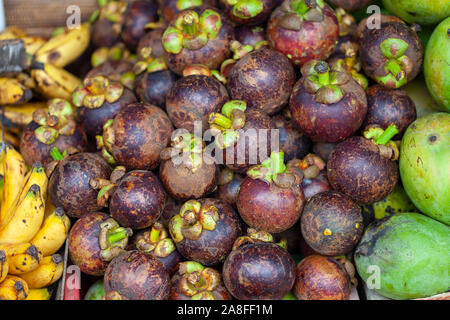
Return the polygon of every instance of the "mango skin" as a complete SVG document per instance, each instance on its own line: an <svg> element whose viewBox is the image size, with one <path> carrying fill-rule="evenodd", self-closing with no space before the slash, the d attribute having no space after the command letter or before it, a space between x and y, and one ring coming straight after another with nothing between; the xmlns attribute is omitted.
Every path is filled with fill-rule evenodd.
<svg viewBox="0 0 450 320"><path fill-rule="evenodd" d="M409 198L404 190L401 186L397 185L392 193L388 195L385 199L375 203L372 205L374 213L375 219L380 219L385 217L385 216L402 212L413 212L417 211L417 210Z"/></svg>
<svg viewBox="0 0 450 320"><path fill-rule="evenodd" d="M400 213L377 220L368 227L355 251L355 263L358 273L365 282L375 275L374 271L367 268L371 266L378 266L380 271L380 287L374 289L377 293L392 299L411 299L427 297L448 291L450 287L450 252L447 247L450 242L450 227L426 216L416 213Z"/></svg>
<svg viewBox="0 0 450 320"><path fill-rule="evenodd" d="M432 113L416 120L406 130L401 143L399 164L400 174L404 189L413 203L419 210L427 215L448 225L450 224L450 136L450 114L446 113Z"/></svg>
<svg viewBox="0 0 450 320"><path fill-rule="evenodd" d="M448 17L437 26L433 32L429 40L425 51L424 60L424 73L427 86L429 91L439 106L442 111L450 112L450 37L447 32L450 28L450 17ZM448 1L449 5L450 7L450 1Z"/></svg>
<svg viewBox="0 0 450 320"><path fill-rule="evenodd" d="M450 2L447 0L383 0L383 5L388 11L411 24L415 23L427 25L437 24L438 23L450 15Z"/></svg>

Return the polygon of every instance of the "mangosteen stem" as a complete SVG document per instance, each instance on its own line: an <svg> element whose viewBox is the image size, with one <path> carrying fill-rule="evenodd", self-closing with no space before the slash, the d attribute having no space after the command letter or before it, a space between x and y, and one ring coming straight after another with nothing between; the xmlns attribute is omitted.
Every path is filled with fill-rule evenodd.
<svg viewBox="0 0 450 320"><path fill-rule="evenodd" d="M50 152L50 156L56 161L60 161L64 159L65 156L62 154L61 153L57 147L53 147Z"/></svg>
<svg viewBox="0 0 450 320"><path fill-rule="evenodd" d="M395 135L399 133L399 131L396 126L395 124L390 124L384 131L380 136L375 138L374 141L377 144L386 145Z"/></svg>
<svg viewBox="0 0 450 320"><path fill-rule="evenodd" d="M286 171L286 167L284 163L284 152L280 151L281 152L273 152L271 153L271 157L273 168L273 174L274 176L278 174L280 174Z"/></svg>
<svg viewBox="0 0 450 320"><path fill-rule="evenodd" d="M161 232L161 229L157 228L154 225L151 230L150 237L150 241L153 243L157 243L159 240Z"/></svg>
<svg viewBox="0 0 450 320"><path fill-rule="evenodd" d="M204 268L204 266L197 262L193 261L186 261L188 262L183 262L179 263L179 273L183 275L183 274L190 273L197 271L201 272Z"/></svg>
<svg viewBox="0 0 450 320"><path fill-rule="evenodd" d="M217 125L224 129L230 129L232 126L232 120L225 116L219 113L211 113L209 119L210 124L212 123Z"/></svg>
<svg viewBox="0 0 450 320"><path fill-rule="evenodd" d="M185 33L190 36L194 36L198 31L198 25L197 20L196 13L192 11L193 12L187 12L184 16L182 22L182 27Z"/></svg>
<svg viewBox="0 0 450 320"><path fill-rule="evenodd" d="M114 244L121 241L127 237L130 236L130 229L128 228L119 227L119 228L113 230L109 232L108 233L108 240L111 246L114 246Z"/></svg>

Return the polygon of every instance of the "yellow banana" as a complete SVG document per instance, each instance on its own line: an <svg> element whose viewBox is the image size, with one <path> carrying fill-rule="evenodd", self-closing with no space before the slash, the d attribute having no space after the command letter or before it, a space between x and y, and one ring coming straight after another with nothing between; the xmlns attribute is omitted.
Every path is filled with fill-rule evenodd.
<svg viewBox="0 0 450 320"><path fill-rule="evenodd" d="M28 169L24 159L21 154L12 147L7 145L4 151L5 152L3 161L4 173L4 180L3 193L0 212L0 228L6 225L12 217L15 208L18 202Z"/></svg>
<svg viewBox="0 0 450 320"><path fill-rule="evenodd" d="M0 40L16 39L19 38L25 37L27 36L25 31L22 29L18 27L14 26L12 26L5 28L0 34Z"/></svg>
<svg viewBox="0 0 450 320"><path fill-rule="evenodd" d="M44 215L44 220L53 213L56 208L52 202L50 198L51 197L47 197L46 205Z"/></svg>
<svg viewBox="0 0 450 320"><path fill-rule="evenodd" d="M21 254L27 251L27 250L31 245L31 243L21 243L17 244L0 244L0 250L4 251L7 257Z"/></svg>
<svg viewBox="0 0 450 320"><path fill-rule="evenodd" d="M25 252L9 256L8 259L8 264L9 274L17 275L29 272L34 270L38 268L43 256L42 252L37 249L35 245L31 244Z"/></svg>
<svg viewBox="0 0 450 320"><path fill-rule="evenodd" d="M24 300L50 300L51 296L51 293L49 289L47 288L43 288L41 289L30 289L27 298Z"/></svg>
<svg viewBox="0 0 450 320"><path fill-rule="evenodd" d="M33 238L38 231L43 221L43 217L45 209L45 203L42 197L41 187L34 183L29 189L23 200L18 203L13 216L8 224L0 230L0 244L4 244L8 243L13 244L28 242Z"/></svg>
<svg viewBox="0 0 450 320"><path fill-rule="evenodd" d="M12 26L7 28L2 32L0 34L0 40L19 39L23 40L27 54L31 55L31 56L35 54L39 48L43 46L46 42L45 38L34 36L28 36L25 31L20 28Z"/></svg>
<svg viewBox="0 0 450 320"><path fill-rule="evenodd" d="M0 250L0 283L5 279L8 273L9 269L9 267L8 258L5 251L4 250Z"/></svg>
<svg viewBox="0 0 450 320"><path fill-rule="evenodd" d="M55 66L62 68L74 61L80 56L81 56L88 46L90 41L90 23L84 23L79 28L67 29L62 33L49 39L35 54L35 60L42 63L49 63Z"/></svg>
<svg viewBox="0 0 450 320"><path fill-rule="evenodd" d="M47 197L47 193L48 179L46 174L45 169L42 163L37 160L33 165L31 169L28 173L25 179L23 187L19 197L19 202L23 201L24 198L32 185L36 184L40 187L41 191L41 195L44 202L46 201Z"/></svg>
<svg viewBox="0 0 450 320"><path fill-rule="evenodd" d="M54 66L50 64L43 64L41 69L34 69L30 72L32 76L36 82L36 91L42 94L45 98L50 99L61 98L59 99L71 100L71 96L73 91L81 84L81 80L72 74L65 70L61 68Z"/></svg>
<svg viewBox="0 0 450 320"><path fill-rule="evenodd" d="M41 263L38 268L33 271L20 275L21 278L26 281L30 289L38 289L42 288L47 287L55 282L59 280L62 275L63 271L63 263L61 255L57 254L53 254L55 255L44 257Z"/></svg>
<svg viewBox="0 0 450 320"><path fill-rule="evenodd" d="M11 104L20 104L24 103L28 101L32 98L32 91L24 85L18 80L13 78L6 78L2 77L0 80L0 105Z"/></svg>
<svg viewBox="0 0 450 320"><path fill-rule="evenodd" d="M15 276L8 275L2 283L0 283L0 300L24 300L28 296L29 292L29 287L25 281L19 277Z"/></svg>
<svg viewBox="0 0 450 320"><path fill-rule="evenodd" d="M35 236L30 242L36 246L43 254L45 256L51 255L57 252L65 242L68 232L70 228L70 221L69 217L65 214L63 208L57 208L54 212L47 217L44 221L41 228Z"/></svg>
<svg viewBox="0 0 450 320"><path fill-rule="evenodd" d="M37 109L47 109L47 102L30 102L25 104L13 105L8 105L0 108L0 113L3 113L4 117L5 127L10 128L23 128L27 125L32 121L32 116L33 112Z"/></svg>

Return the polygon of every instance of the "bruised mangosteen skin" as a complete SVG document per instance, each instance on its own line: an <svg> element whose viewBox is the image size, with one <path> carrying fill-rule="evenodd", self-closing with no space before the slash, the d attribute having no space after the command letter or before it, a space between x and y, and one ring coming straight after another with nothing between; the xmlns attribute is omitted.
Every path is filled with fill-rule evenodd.
<svg viewBox="0 0 450 320"><path fill-rule="evenodd" d="M210 113L216 112L220 112L221 107L230 100L227 90L221 83L212 77L201 75L192 75L179 79L172 87L166 97L166 109L169 117L175 127L185 129L192 133L194 132L194 121L201 121L202 125L202 133L209 128L208 120Z"/></svg>
<svg viewBox="0 0 450 320"><path fill-rule="evenodd" d="M103 127L106 121L112 118L118 114L121 110L126 108L129 105L137 102L136 97L133 92L126 88L124 88L124 92L121 98L117 102L111 103L105 101L101 107L92 109L85 107L78 108L80 122L88 137L94 140L96 135L100 135L102 133Z"/></svg>
<svg viewBox="0 0 450 320"><path fill-rule="evenodd" d="M85 152L87 149L87 138L83 129L79 123L77 123L74 134L68 136L60 134L54 143L50 144L46 144L41 142L36 138L35 131L41 125L39 125L33 121L27 125L23 131L20 142L20 151L26 163L30 166L37 161L41 162L45 166L54 160L50 155L50 151L55 147L62 152L70 148L74 148L80 152Z"/></svg>
<svg viewBox="0 0 450 320"><path fill-rule="evenodd" d="M152 255L133 250L122 254L112 260L105 272L104 281L104 285L106 294L115 291L128 300L167 300L170 290L170 277L162 262Z"/></svg>
<svg viewBox="0 0 450 320"><path fill-rule="evenodd" d="M334 259L318 255L310 255L302 260L296 268L296 279L294 289L294 293L299 300L347 300L350 298L351 288L351 284L349 276L343 266Z"/></svg>
<svg viewBox="0 0 450 320"><path fill-rule="evenodd" d="M377 146L368 140L358 136L354 136L337 145L330 157L327 164L328 179L333 188L345 194L358 203L363 204L371 204L379 201L383 199L393 191L399 179L398 163L383 157L379 154Z"/></svg>
<svg viewBox="0 0 450 320"><path fill-rule="evenodd" d="M307 92L304 86L305 78L301 78L294 87L290 100L290 109L293 123L307 136L316 142L336 142L344 140L354 134L361 126L365 118L367 111L367 101L364 89L351 78L342 88L344 95L340 102L329 104L323 104L315 101L314 94Z"/></svg>
<svg viewBox="0 0 450 320"><path fill-rule="evenodd" d="M271 139L272 129L274 129L274 124L269 116L257 110L249 110L245 112L245 126L239 131L239 138L233 146L224 149L222 153L218 153L216 149L216 159L232 170L243 174L252 166L260 163L270 156L272 147ZM252 159L253 154L257 156L257 159ZM266 134L264 136L264 131L261 130L266 130ZM266 147L266 151L262 149Z"/></svg>
<svg viewBox="0 0 450 320"><path fill-rule="evenodd" d="M327 174L325 170L322 170L317 177L310 179L305 177L302 181L302 186L303 190L306 200L308 200L318 193L324 192L332 189L330 184L328 180Z"/></svg>
<svg viewBox="0 0 450 320"><path fill-rule="evenodd" d="M190 65L199 64L205 65L211 70L215 70L219 69L222 62L230 56L230 43L234 36L234 30L230 21L217 9L211 6L204 5L188 9L195 11L200 16L206 9L210 9L220 14L222 25L220 31L214 39L209 39L204 47L196 50L191 50L184 48L177 54L168 52L164 49L164 57L168 67L171 70L179 75L182 75L184 69ZM177 19L173 18L172 23Z"/></svg>
<svg viewBox="0 0 450 320"><path fill-rule="evenodd" d="M160 161L160 154L163 149L167 147L170 141L173 128L171 123L166 113L158 107L148 104L137 103L129 105L117 114L113 121L114 143L112 146L112 154L118 163L124 166L129 170L133 170L137 169L144 170L152 170L156 168Z"/></svg>
<svg viewBox="0 0 450 320"><path fill-rule="evenodd" d="M255 243L242 246L232 251L228 256L223 266L223 277L225 285L228 290L236 299L243 300L280 300L292 289L295 279L295 264L291 256L286 250L274 243Z"/></svg>
<svg viewBox="0 0 450 320"><path fill-rule="evenodd" d="M406 82L413 80L420 72L423 60L423 50L422 43L416 32L404 23L398 22L387 22L381 24L380 28L372 29L366 29L364 33L364 39L361 43L360 52L361 64L365 74L380 84L392 89L400 87L402 84L395 84L388 82L384 84L377 78L387 75L388 73L385 69L385 64L390 60L383 56L380 46L382 42L388 39L401 39L409 45L404 54L411 60L411 70L405 71L406 75Z"/></svg>
<svg viewBox="0 0 450 320"><path fill-rule="evenodd" d="M335 14L332 8L325 3L322 9L324 20L320 22L304 21L301 29L297 31L285 29L280 26L281 20L284 16L283 10L279 7L273 12L267 26L267 34L270 45L276 50L289 57L291 61L294 65L302 65L311 60L316 59L320 60L327 59L334 51L339 35L339 25Z"/></svg>
<svg viewBox="0 0 450 320"><path fill-rule="evenodd" d="M288 103L289 97L295 82L295 72L293 66L284 55L267 47L262 48L248 53L233 66L228 77L227 87L231 97L234 100L244 100L247 104L248 108L258 110L271 116L281 110L284 105Z"/></svg>
<svg viewBox="0 0 450 320"><path fill-rule="evenodd" d="M171 285L169 300L192 300L191 297L187 296L181 292L178 288L180 279L182 278L179 274L175 274L172 278L171 281L172 287ZM222 281L221 282L212 292L213 295L215 300L232 300L232 296L231 295L225 287Z"/></svg>
<svg viewBox="0 0 450 320"><path fill-rule="evenodd" d="M157 106L161 108L165 108L166 97L171 89L178 79L179 77L174 73L169 70L160 71L149 73L145 73L138 81L136 87L136 93L142 102L149 103Z"/></svg>
<svg viewBox="0 0 450 320"><path fill-rule="evenodd" d="M263 25L254 26L242 25L243 26L236 27L235 30L235 37L237 41L244 45L250 45L254 47L259 42L267 40L266 38L266 34L265 29Z"/></svg>
<svg viewBox="0 0 450 320"><path fill-rule="evenodd" d="M303 237L307 243L312 249L320 254L327 256L336 256L345 254L349 252L355 247L362 235L364 228L363 219L360 207L348 197L341 193L336 191L328 191L317 194L310 199L304 208L301 219L301 230Z"/></svg>
<svg viewBox="0 0 450 320"><path fill-rule="evenodd" d="M171 159L162 161L159 172L160 179L168 193L174 198L178 200L199 199L213 192L216 188L219 175L219 170L213 159L208 154L202 154L203 160L195 172L193 172L185 165L183 163L177 164Z"/></svg>
<svg viewBox="0 0 450 320"><path fill-rule="evenodd" d="M186 259L198 262L205 266L213 266L222 263L231 251L235 240L242 234L242 230L241 223L237 214L231 206L219 200L211 198L198 199L202 206L215 206L218 210L219 218L215 229L211 231L203 230L199 240L190 240L186 238L179 242L175 243L178 250Z"/></svg>
<svg viewBox="0 0 450 320"><path fill-rule="evenodd" d="M121 35L123 40L129 48L135 50L138 44L140 39L146 34L145 25L149 23L158 21L158 5L153 1L148 1L136 0L129 4L126 12L124 17L124 21Z"/></svg>
<svg viewBox="0 0 450 320"><path fill-rule="evenodd" d="M386 129L390 124L394 123L399 131L399 134L393 137L393 140L400 139L403 133L416 118L416 109L413 101L404 90L398 89L389 90L379 85L370 86L366 91L368 104L368 110L366 118L364 122L363 127L370 125L375 125L379 126L383 129Z"/></svg>
<svg viewBox="0 0 450 320"><path fill-rule="evenodd" d="M62 207L67 214L74 218L79 218L89 212L99 211L102 207L97 204L97 191L91 188L90 183L90 179L98 178L109 179L112 169L108 164L100 155L92 153L77 153L64 159L59 163L50 177L48 188L50 198L55 207Z"/></svg>
<svg viewBox="0 0 450 320"><path fill-rule="evenodd" d="M94 47L98 48L103 47L111 47L120 41L120 34L114 31L113 24L115 23L105 18L101 18L92 24L91 31L92 42Z"/></svg>
<svg viewBox="0 0 450 320"><path fill-rule="evenodd" d="M365 7L370 4L373 0L332 0L328 1L330 2L336 6L344 9L347 11L353 11L361 9Z"/></svg>
<svg viewBox="0 0 450 320"><path fill-rule="evenodd" d="M227 16L234 24L241 25L256 25L264 22L268 18L275 7L279 4L280 0L258 0L262 5L262 10L257 14L253 17L244 19L234 14L233 12L235 5L228 4L228 0L219 0L220 6L223 10Z"/></svg>
<svg viewBox="0 0 450 320"><path fill-rule="evenodd" d="M293 226L300 218L305 202L305 197L302 189L300 185L295 186L288 188L281 188L274 183L270 183L257 179L253 179L250 177L246 177L241 184L237 199L237 208L243 221L251 227L273 233L278 233L286 230Z"/></svg>
<svg viewBox="0 0 450 320"><path fill-rule="evenodd" d="M279 130L280 150L283 150L284 154L284 158L286 162L296 158L300 159L306 156L310 149L312 144L310 139L305 135L296 129L291 121L281 115L277 115L272 118L275 128Z"/></svg>
<svg viewBox="0 0 450 320"><path fill-rule="evenodd" d="M94 276L100 276L104 274L109 262L103 261L100 256L99 238L101 230L101 224L110 218L110 216L104 213L98 212L92 212L86 214L75 222L70 232L68 239L68 248L70 260L79 267L82 272Z"/></svg>
<svg viewBox="0 0 450 320"><path fill-rule="evenodd" d="M155 174L149 171L139 170L135 170L126 174L121 180L110 200L109 206L111 217L115 219L122 227L129 227L133 229L143 229L152 225L160 216L164 208L166 199L166 194L163 186Z"/></svg>

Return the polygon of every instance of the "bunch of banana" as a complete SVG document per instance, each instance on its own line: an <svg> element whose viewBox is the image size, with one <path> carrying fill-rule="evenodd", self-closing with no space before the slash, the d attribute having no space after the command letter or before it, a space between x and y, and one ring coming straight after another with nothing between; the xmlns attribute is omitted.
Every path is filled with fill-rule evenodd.
<svg viewBox="0 0 450 320"><path fill-rule="evenodd" d="M14 104L12 105L25 103L31 99L33 95L31 89L27 87L18 80L19 79L11 78L0 77L0 104L3 105Z"/></svg>
<svg viewBox="0 0 450 320"><path fill-rule="evenodd" d="M81 56L88 46L90 41L90 23L84 23L79 28L67 29L48 40L35 54L35 60L45 64L51 64L57 67L63 68Z"/></svg>
<svg viewBox="0 0 450 320"><path fill-rule="evenodd" d="M42 300L49 299L50 295L47 287L54 283L62 276L63 270L62 258L57 252L65 242L70 228L70 220L61 208L55 208L47 198L47 190L48 180L43 165L37 161L29 171L23 158L11 145L6 145L5 149L0 154L0 177L3 176L3 185L1 194L0 209L0 299L37 299Z"/></svg>
<svg viewBox="0 0 450 320"><path fill-rule="evenodd" d="M13 105L7 105L0 108L0 113L3 113L4 119L4 124L6 128L18 128L23 129L28 123L32 121L32 115L35 110L40 109L47 109L47 102L30 102L25 104Z"/></svg>
<svg viewBox="0 0 450 320"><path fill-rule="evenodd" d="M12 26L5 29L5 30L0 33L0 40L20 39L24 41L25 49L26 53L31 57L47 42L45 38L34 36L28 36L25 31L17 27Z"/></svg>

